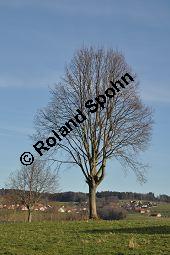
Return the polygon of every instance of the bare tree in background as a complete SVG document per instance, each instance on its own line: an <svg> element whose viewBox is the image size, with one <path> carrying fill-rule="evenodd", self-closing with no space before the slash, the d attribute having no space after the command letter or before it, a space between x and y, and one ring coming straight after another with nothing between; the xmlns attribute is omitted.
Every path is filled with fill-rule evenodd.
<svg viewBox="0 0 170 255"><path fill-rule="evenodd" d="M89 187L89 217L94 219L97 218L96 203L96 189L105 177L106 165L107 160L114 158L118 160L123 166L123 168L127 167L133 170L141 182L145 179L144 173L145 165L137 160L138 153L146 149L150 139L152 119L151 110L141 102L138 92L138 83L135 76L125 61L124 57L119 53L112 50L82 48L76 53L71 62L66 68L65 74L62 82L57 84L51 92L52 96L51 100L47 107L39 111L36 117L36 128L37 132L34 138L44 140L48 137L52 130L55 130L60 136L55 144L53 138L48 139L44 152L52 160L58 162L69 163L78 165L82 172ZM114 96L107 97L106 103L103 97L107 88L116 83L127 72L132 74L134 81L129 83L127 87L119 86ZM82 121L82 116L79 111L79 116L75 117L78 109L87 117ZM85 106L85 102L91 100Z"/></svg>
<svg viewBox="0 0 170 255"><path fill-rule="evenodd" d="M28 222L31 222L32 218L32 211L35 205L36 204L40 201L44 193L48 192L48 193L56 191L58 187L58 175L56 171L53 171L47 166L45 161L35 160L32 165L26 166L22 166L20 170L17 171L12 173L9 178L9 182L8 186L13 190L13 198L16 202L21 203L27 207L28 211Z"/></svg>

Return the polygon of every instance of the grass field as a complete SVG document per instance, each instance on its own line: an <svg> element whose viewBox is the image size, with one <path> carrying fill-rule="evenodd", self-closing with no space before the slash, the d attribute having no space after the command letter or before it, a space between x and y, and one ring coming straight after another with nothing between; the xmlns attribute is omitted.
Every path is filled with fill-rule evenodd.
<svg viewBox="0 0 170 255"><path fill-rule="evenodd" d="M144 255L170 255L170 219L159 219L155 218L147 219L141 218L137 220L105 221L81 221L53 222L34 222L29 224L27 223L0 223L0 254L13 255L67 255L65 254L74 255L89 254L102 255L106 254L121 255Z"/></svg>

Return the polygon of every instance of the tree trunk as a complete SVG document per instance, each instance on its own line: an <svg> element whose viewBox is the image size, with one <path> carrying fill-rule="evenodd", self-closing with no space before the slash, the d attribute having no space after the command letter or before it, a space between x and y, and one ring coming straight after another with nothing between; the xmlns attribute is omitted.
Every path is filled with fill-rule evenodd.
<svg viewBox="0 0 170 255"><path fill-rule="evenodd" d="M28 222L31 222L32 220L32 213L31 209L28 209Z"/></svg>
<svg viewBox="0 0 170 255"><path fill-rule="evenodd" d="M96 205L96 190L97 186L94 184L90 183L89 186L89 218L92 219L96 219L98 218L97 214Z"/></svg>

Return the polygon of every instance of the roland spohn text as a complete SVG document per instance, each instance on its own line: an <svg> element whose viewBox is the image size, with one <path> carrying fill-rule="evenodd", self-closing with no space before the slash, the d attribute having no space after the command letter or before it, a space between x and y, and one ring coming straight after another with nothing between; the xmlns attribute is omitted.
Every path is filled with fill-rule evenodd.
<svg viewBox="0 0 170 255"><path fill-rule="evenodd" d="M64 126L63 126L58 130L59 132L54 131L56 130L52 130L53 136L48 137L45 141L39 141L35 144L33 145L34 149L38 152L40 156L42 156L44 152L49 150L49 149L57 144L57 143L62 141L62 138L67 136L73 129L73 127L78 127L78 125L84 122L87 118L85 114L77 108L77 113L74 117L74 118L70 119L66 122ZM93 113L97 112L99 105L101 109L104 109L106 101L106 97L108 98L112 98L121 90L119 89L125 88L125 86L129 84L130 81L134 81L134 80L131 75L130 76L127 72L126 74L122 76L120 80L119 80L114 83L110 80L111 87L107 88L104 95L99 95L93 100L94 99L89 99L89 100L85 102L85 106L88 110L88 112Z"/></svg>

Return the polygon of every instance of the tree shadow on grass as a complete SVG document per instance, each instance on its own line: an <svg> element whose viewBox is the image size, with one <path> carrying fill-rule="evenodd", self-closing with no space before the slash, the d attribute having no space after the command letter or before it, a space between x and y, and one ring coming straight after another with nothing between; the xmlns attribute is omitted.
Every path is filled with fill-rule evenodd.
<svg viewBox="0 0 170 255"><path fill-rule="evenodd" d="M134 227L125 228L121 228L115 229L117 228L110 229L112 228L102 229L97 229L82 231L91 234L96 233L100 234L109 233L116 233L133 234L147 234L151 235L160 234L170 234L170 226L169 226L163 225L165 226L160 226L142 227L138 227L132 228Z"/></svg>

